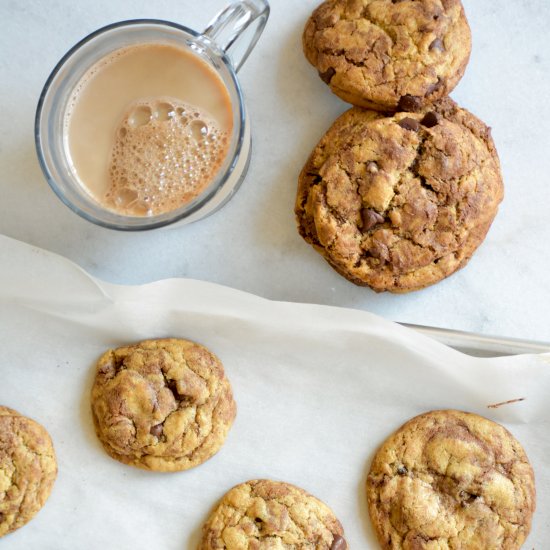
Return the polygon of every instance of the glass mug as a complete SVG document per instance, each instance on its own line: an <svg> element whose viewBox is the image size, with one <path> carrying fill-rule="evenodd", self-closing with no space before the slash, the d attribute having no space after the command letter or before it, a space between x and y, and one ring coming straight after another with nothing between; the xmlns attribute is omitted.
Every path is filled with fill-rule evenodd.
<svg viewBox="0 0 550 550"><path fill-rule="evenodd" d="M190 223L205 217L222 207L238 189L247 172L251 151L251 133L243 96L236 74L254 47L266 24L270 9L268 0L245 0L232 3L216 17L202 34L176 23L160 20L143 19L118 22L95 31L76 45L63 57L47 80L39 100L35 123L35 142L40 165L51 188L64 203L80 216L98 225L113 229L131 231L153 229L176 223ZM182 46L197 56L215 70L227 89L231 100L233 117L233 128L227 155L216 177L198 197L177 209L161 214L142 217L123 215L107 209L99 204L80 183L72 165L66 142L66 130L65 119L70 98L77 85L92 66L115 50L140 43L158 43Z"/></svg>

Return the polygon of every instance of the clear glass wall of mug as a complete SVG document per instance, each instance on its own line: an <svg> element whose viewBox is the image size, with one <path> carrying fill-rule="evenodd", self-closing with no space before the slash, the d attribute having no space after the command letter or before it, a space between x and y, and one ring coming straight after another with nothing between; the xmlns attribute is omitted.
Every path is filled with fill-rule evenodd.
<svg viewBox="0 0 550 550"><path fill-rule="evenodd" d="M232 3L201 34L173 22L154 20L132 20L115 23L92 33L72 48L55 67L41 94L36 115L35 138L38 157L48 183L61 200L80 216L96 224L113 229L135 231L193 222L213 213L227 202L239 187L246 174L251 154L250 126L237 74L261 35L269 15L268 0L246 0Z"/></svg>

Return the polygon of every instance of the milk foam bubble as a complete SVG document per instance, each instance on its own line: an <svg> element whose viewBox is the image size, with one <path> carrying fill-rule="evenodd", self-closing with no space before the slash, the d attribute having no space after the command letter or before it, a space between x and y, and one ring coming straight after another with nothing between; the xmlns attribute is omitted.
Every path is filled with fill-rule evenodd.
<svg viewBox="0 0 550 550"><path fill-rule="evenodd" d="M215 178L227 154L229 146L229 135L221 130L217 122L204 110L172 98L141 99L130 106L117 129L109 169L110 186L105 197L105 202L123 214L137 216L150 216L172 211L197 198Z"/></svg>

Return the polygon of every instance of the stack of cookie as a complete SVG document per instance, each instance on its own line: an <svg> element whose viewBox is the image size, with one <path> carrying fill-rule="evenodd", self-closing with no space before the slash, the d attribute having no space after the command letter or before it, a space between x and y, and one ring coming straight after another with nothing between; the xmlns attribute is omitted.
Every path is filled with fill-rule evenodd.
<svg viewBox="0 0 550 550"><path fill-rule="evenodd" d="M314 11L305 28L303 42L306 57L335 94L355 106L336 121L314 150L300 176L295 210L300 234L342 275L356 284L370 287L376 291L402 293L420 289L438 282L464 266L485 238L503 197L503 184L498 156L488 126L447 97L464 74L471 52L471 32L460 0L327 0Z"/></svg>

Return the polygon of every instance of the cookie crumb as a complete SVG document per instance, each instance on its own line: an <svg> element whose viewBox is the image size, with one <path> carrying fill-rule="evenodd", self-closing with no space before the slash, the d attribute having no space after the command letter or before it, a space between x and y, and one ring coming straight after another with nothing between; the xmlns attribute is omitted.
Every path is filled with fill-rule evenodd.
<svg viewBox="0 0 550 550"><path fill-rule="evenodd" d="M497 409L503 406L507 405L514 404L525 401L527 399L525 398L517 398L519 399L514 399L499 403L486 406L488 407L486 408L493 409Z"/></svg>

